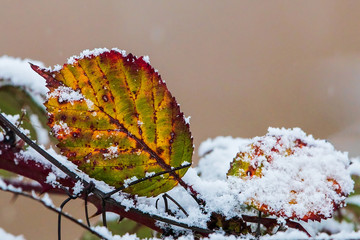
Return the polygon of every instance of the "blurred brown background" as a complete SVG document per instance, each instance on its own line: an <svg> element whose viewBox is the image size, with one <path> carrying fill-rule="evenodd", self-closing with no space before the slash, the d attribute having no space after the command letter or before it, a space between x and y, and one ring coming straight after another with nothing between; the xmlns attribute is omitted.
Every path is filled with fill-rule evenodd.
<svg viewBox="0 0 360 240"><path fill-rule="evenodd" d="M118 1L8 1L0 0L0 55L4 54L24 58L30 58L43 61L46 65L63 64L67 58L84 50L99 47L117 47L137 55L149 55L152 65L157 68L186 115L191 115L191 128L197 148L204 139L221 135L251 137L265 134L268 126L281 127L299 127L318 138L330 139L338 149L349 151L352 156L360 156L360 97L358 93L360 89L360 1ZM27 239L56 239L56 215L46 210L38 204L20 198L13 204L8 203L11 197L8 193L0 193L0 226L13 234L23 233ZM64 239L78 239L82 230L67 222L63 227ZM83 209L81 203L73 203L65 208L80 218Z"/></svg>

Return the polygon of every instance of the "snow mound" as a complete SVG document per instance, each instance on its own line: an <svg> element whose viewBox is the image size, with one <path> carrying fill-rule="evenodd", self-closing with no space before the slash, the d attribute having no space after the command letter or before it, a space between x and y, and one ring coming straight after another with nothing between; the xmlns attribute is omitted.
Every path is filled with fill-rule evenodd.
<svg viewBox="0 0 360 240"><path fill-rule="evenodd" d="M228 173L228 178L231 188L238 190L238 202L248 204L265 213L287 218L297 218L305 221L331 217L334 210L339 207L343 206L345 198L353 189L353 185L348 168L350 161L347 154L335 150L333 146L324 140L315 139L310 135L306 135L300 128L288 129L269 128L268 133L262 137L256 137L237 154Z"/></svg>
<svg viewBox="0 0 360 240"><path fill-rule="evenodd" d="M45 65L41 62L29 59L23 59L11 57L5 55L0 57L0 86L9 85L18 86L28 91L33 98L41 107L44 100L45 99L40 96L44 96L48 90L47 90L44 79L34 71L30 68L30 62L41 67Z"/></svg>

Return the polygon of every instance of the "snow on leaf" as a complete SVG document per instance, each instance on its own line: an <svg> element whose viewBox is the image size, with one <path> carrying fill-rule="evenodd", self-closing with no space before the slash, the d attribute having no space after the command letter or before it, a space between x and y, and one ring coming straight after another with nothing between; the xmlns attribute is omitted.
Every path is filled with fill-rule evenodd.
<svg viewBox="0 0 360 240"><path fill-rule="evenodd" d="M41 69L33 65L33 69L46 79L48 90L46 106L49 114L49 120L48 124L59 141L58 146L63 154L91 177L105 182L115 187L123 186L125 180L134 177L138 179L144 178L148 172L156 172L167 171L180 166L185 162L191 162L193 149L191 134L189 128L177 103L158 74L142 57L138 58L119 50L97 49L93 51L86 50L78 57L73 57L62 68L56 67L53 71ZM127 188L127 192L144 196L155 196L174 187L187 170L187 168L153 178Z"/></svg>
<svg viewBox="0 0 360 240"><path fill-rule="evenodd" d="M257 137L248 145L242 148L234 159L228 172L228 180L233 183L233 187L239 189L239 198L249 205L265 213L288 218L297 218L305 221L331 217L334 210L342 206L346 197L353 189L353 182L348 171L349 161L347 154L335 150L331 144L323 140L315 140L311 135L307 136L300 128L288 129L281 129L269 128L268 134L262 137Z"/></svg>

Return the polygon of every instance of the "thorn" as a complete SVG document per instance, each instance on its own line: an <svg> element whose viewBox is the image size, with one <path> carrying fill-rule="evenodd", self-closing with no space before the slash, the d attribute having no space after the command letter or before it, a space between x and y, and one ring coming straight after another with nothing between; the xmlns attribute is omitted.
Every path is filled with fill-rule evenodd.
<svg viewBox="0 0 360 240"><path fill-rule="evenodd" d="M15 202L18 198L19 195L14 193L10 201L11 203L15 203Z"/></svg>
<svg viewBox="0 0 360 240"><path fill-rule="evenodd" d="M126 218L120 215L119 216L119 220L118 218L117 223L119 223L124 219Z"/></svg>

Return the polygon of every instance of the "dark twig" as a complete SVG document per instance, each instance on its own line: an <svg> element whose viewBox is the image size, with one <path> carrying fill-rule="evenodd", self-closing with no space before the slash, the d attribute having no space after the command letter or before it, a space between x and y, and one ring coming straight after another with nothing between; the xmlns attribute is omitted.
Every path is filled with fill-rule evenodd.
<svg viewBox="0 0 360 240"><path fill-rule="evenodd" d="M102 203L102 214L103 226L107 227L106 212L106 203L104 198L101 199Z"/></svg>
<svg viewBox="0 0 360 240"><path fill-rule="evenodd" d="M188 218L189 215L188 214L182 206L174 199L169 195L166 193L165 192L163 196L164 196L169 199L183 212Z"/></svg>
<svg viewBox="0 0 360 240"><path fill-rule="evenodd" d="M139 183L152 178L165 174L176 171L181 169L186 168L191 166L191 164L187 164L179 167L173 168L171 170L167 171L162 171L154 174L150 176L139 179L122 186L108 193L106 193L104 197L107 198L114 194L116 194L115 193L127 188L128 187Z"/></svg>
<svg viewBox="0 0 360 240"><path fill-rule="evenodd" d="M258 220L256 232L256 238L260 238L259 237L261 234L260 230L261 222L261 213L262 215L261 211L259 211L258 216Z"/></svg>
<svg viewBox="0 0 360 240"><path fill-rule="evenodd" d="M1 190L25 197L36 201L40 203L46 207L48 209L59 214L76 224L90 232L98 237L102 239L104 239L104 236L103 236L91 228L80 222L76 219L71 216L52 206L47 203L39 198L34 197L33 195L22 191L18 191L7 188L1 188Z"/></svg>
<svg viewBox="0 0 360 240"><path fill-rule="evenodd" d="M78 198L70 195L69 196L65 201L64 200L60 206L60 211L58 215L58 240L61 240L61 217L63 213L63 209L64 207L70 200Z"/></svg>
<svg viewBox="0 0 360 240"><path fill-rule="evenodd" d="M92 182L91 181L87 188L84 189L85 197L84 195L85 207L85 215L86 221L88 226L90 227L90 223L88 211L88 196L89 194L92 190L94 186L94 183Z"/></svg>

